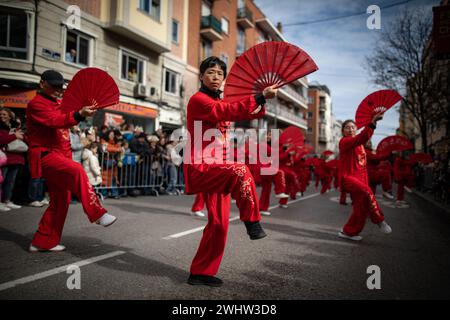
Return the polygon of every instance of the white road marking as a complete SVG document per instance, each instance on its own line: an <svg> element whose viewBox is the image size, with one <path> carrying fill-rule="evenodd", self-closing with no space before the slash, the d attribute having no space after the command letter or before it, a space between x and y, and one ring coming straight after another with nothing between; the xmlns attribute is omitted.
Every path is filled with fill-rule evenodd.
<svg viewBox="0 0 450 320"><path fill-rule="evenodd" d="M201 231L206 227L204 226L200 227L199 227L185 231L167 236L162 238L165 240L175 239L178 238L194 233ZM292 204L301 201L309 199L316 196L320 195L320 193L316 193L311 195L303 197L302 198L287 202L289 203L287 204ZM239 216L236 216L229 219L230 222L239 219ZM278 207L278 205L276 205L268 208L271 210Z"/></svg>
<svg viewBox="0 0 450 320"><path fill-rule="evenodd" d="M125 253L127 252L121 251L115 251L110 253L80 261L76 262L63 266L59 267L46 271L37 274L0 284L0 291L12 288L16 286L24 284L45 278L55 275L59 273L66 272L68 267L74 265L80 267L88 265L96 262L114 257Z"/></svg>

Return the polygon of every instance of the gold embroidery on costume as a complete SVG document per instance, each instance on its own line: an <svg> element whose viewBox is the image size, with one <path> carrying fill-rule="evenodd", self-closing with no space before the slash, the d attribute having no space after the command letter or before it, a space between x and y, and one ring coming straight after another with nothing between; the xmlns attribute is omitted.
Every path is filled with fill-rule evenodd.
<svg viewBox="0 0 450 320"><path fill-rule="evenodd" d="M243 180L246 174L247 174L247 170L245 166L241 166L232 165L228 166L218 167L221 169L233 170L234 173L239 177L240 183L240 195L241 199L246 199L254 205L255 205L252 195L251 189L252 177L250 177L246 180L245 181Z"/></svg>

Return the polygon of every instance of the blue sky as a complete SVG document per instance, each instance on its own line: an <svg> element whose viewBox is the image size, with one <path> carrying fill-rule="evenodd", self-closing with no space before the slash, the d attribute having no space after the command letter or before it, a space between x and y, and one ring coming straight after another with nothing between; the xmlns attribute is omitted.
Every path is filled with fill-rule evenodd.
<svg viewBox="0 0 450 320"><path fill-rule="evenodd" d="M370 80L364 66L366 56L370 55L371 49L376 43L381 33L405 9L416 10L423 10L428 14L432 15L431 7L439 5L440 0L412 0L407 3L389 8L381 9L381 30L369 30L366 25L369 14L350 17L333 21L283 27L283 33L287 41L300 47L311 56L319 67L319 70L308 77L309 81L317 81L328 86L331 92L333 104L333 112L339 120L343 120L354 117L357 106L368 94L381 88L375 86ZM271 21L275 25L280 21L284 24L312 21L366 11L368 6L375 5L382 7L401 2L405 0L302 0L254 0L255 3ZM384 119L380 122L373 139L375 145L387 135L393 135L398 125L398 107L390 110L386 113Z"/></svg>

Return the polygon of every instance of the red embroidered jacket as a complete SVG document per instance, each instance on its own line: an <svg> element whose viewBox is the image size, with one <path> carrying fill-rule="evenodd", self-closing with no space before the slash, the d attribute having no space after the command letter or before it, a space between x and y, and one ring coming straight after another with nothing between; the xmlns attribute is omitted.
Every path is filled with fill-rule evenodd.
<svg viewBox="0 0 450 320"><path fill-rule="evenodd" d="M374 132L373 128L368 126L359 134L353 137L342 137L339 143L339 178L340 184L342 184L343 178L347 176L351 176L367 184L368 183L366 154L364 144L370 139Z"/></svg>
<svg viewBox="0 0 450 320"><path fill-rule="evenodd" d="M29 148L28 154L30 166L31 178L37 178L41 177L41 168L40 164L41 152L46 151L54 151L62 153L66 157L72 159L72 153L70 141L70 136L68 128L75 125L82 119L78 112L73 111L69 113L64 113L60 111L60 102L42 94L37 94L28 104L26 114L27 133Z"/></svg>
<svg viewBox="0 0 450 320"><path fill-rule="evenodd" d="M198 170L204 172L208 171L208 161L217 160L225 154L216 155L211 152L205 152L206 147L211 144L213 139L209 141L204 141L203 137L205 132L209 129L218 129L222 134L229 126L229 121L237 121L250 120L260 118L265 115L265 110L263 106L258 112L253 114L261 104L265 102L264 98L258 103L253 95L238 102L230 103L225 102L206 89L203 88L190 98L187 108L187 129L190 135L189 152L185 152L185 156L190 156L190 163L186 163L188 159L185 159L184 170L186 189L186 193L195 193L196 190L192 191L190 172L192 170ZM214 138L215 143L224 145L225 141ZM201 123L201 130L195 128L195 122Z"/></svg>

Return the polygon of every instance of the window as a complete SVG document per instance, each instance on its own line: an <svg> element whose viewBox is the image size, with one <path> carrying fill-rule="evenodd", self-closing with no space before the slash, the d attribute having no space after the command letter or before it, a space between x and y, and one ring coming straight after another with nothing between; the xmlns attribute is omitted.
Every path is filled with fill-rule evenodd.
<svg viewBox="0 0 450 320"><path fill-rule="evenodd" d="M314 102L313 97L309 96L308 97L308 102L309 104L313 104Z"/></svg>
<svg viewBox="0 0 450 320"><path fill-rule="evenodd" d="M208 41L202 41L202 60L203 60L211 56L212 56L212 43Z"/></svg>
<svg viewBox="0 0 450 320"><path fill-rule="evenodd" d="M210 16L211 14L211 4L209 2L203 1L202 0L202 5L201 12L202 16Z"/></svg>
<svg viewBox="0 0 450 320"><path fill-rule="evenodd" d="M179 22L177 20L173 19L172 22L172 42L177 43L179 42Z"/></svg>
<svg viewBox="0 0 450 320"><path fill-rule="evenodd" d="M28 18L26 14L22 12L11 13L5 12L0 12L0 57L4 57L18 59L27 59L28 47Z"/></svg>
<svg viewBox="0 0 450 320"><path fill-rule="evenodd" d="M245 51L245 30L241 29L243 28L238 28L238 37L237 50L237 54L240 55Z"/></svg>
<svg viewBox="0 0 450 320"><path fill-rule="evenodd" d="M308 112L308 119L312 119L313 117L313 112Z"/></svg>
<svg viewBox="0 0 450 320"><path fill-rule="evenodd" d="M65 57L65 61L68 62L87 66L89 63L89 50L90 38L79 33L74 31L67 30L66 39Z"/></svg>
<svg viewBox="0 0 450 320"><path fill-rule="evenodd" d="M160 20L160 15L161 7L160 0L140 0L139 3L139 9L143 11L147 14L149 15L153 18L158 21Z"/></svg>
<svg viewBox="0 0 450 320"><path fill-rule="evenodd" d="M227 19L223 17L221 20L222 30L223 33L228 34L229 34L229 23L228 19Z"/></svg>
<svg viewBox="0 0 450 320"><path fill-rule="evenodd" d="M221 53L220 58L223 62L226 62L224 63L228 66L229 59L227 54Z"/></svg>
<svg viewBox="0 0 450 320"><path fill-rule="evenodd" d="M144 60L141 59L127 52L123 52L122 54L121 75L121 79L143 84L144 64Z"/></svg>
<svg viewBox="0 0 450 320"><path fill-rule="evenodd" d="M171 93L176 94L177 92L177 78L178 74L170 70L166 69L165 76L165 91Z"/></svg>
<svg viewBox="0 0 450 320"><path fill-rule="evenodd" d="M313 128L312 127L308 127L307 131L308 133L312 133L313 132Z"/></svg>

